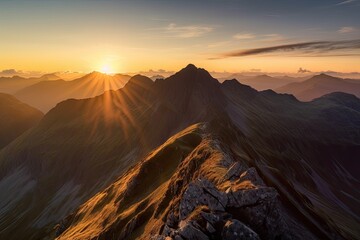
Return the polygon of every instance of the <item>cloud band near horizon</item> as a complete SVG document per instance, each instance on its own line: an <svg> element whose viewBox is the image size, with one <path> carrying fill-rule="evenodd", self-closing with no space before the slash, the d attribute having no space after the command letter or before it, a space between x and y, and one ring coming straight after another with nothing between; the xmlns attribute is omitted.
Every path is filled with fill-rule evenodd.
<svg viewBox="0 0 360 240"><path fill-rule="evenodd" d="M334 41L320 41L306 42L290 44L281 45L259 48L248 49L244 50L238 50L221 54L217 57L211 58L209 59L218 59L236 57L243 57L248 56L265 54L272 53L279 53L284 52L289 53L304 54L302 55L310 54L312 55L317 54L321 55L335 52L341 50L355 50L360 49L360 39L354 39L356 40Z"/></svg>

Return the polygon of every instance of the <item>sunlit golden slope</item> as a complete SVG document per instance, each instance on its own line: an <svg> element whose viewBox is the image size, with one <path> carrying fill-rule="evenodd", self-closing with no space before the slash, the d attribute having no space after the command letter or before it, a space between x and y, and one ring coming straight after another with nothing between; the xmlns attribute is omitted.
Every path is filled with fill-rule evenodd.
<svg viewBox="0 0 360 240"><path fill-rule="evenodd" d="M290 207L280 200L278 192L265 184L252 165L254 160L248 151L254 150L245 143L241 146L235 143L231 148L227 143L231 138L242 137L235 133L231 134L226 127L210 124L194 125L176 134L123 175L113 184L93 197L54 228L54 233L58 240L73 239L104 239L108 240L117 239L149 239L160 240L170 237L174 239L235 239L236 233L243 234L244 239L274 239L278 238L309 239L314 239L325 234L308 228L308 222L300 220L300 216L292 211ZM233 147L237 152L233 153Z"/></svg>
<svg viewBox="0 0 360 240"><path fill-rule="evenodd" d="M152 226L155 227L157 221L152 216L163 200L172 178L181 162L201 143L204 133L201 129L200 125L189 127L189 128L173 136L162 145L151 153L142 161L128 171L112 185L103 192L99 193L82 206L76 216L70 217L77 220L72 225L59 239L90 239L98 237L105 238L113 233L124 238L129 237L132 232L136 232L137 227L130 227L129 223L133 221L133 225L137 226L141 229ZM64 226L59 226L58 232ZM157 218L161 218L161 213Z"/></svg>

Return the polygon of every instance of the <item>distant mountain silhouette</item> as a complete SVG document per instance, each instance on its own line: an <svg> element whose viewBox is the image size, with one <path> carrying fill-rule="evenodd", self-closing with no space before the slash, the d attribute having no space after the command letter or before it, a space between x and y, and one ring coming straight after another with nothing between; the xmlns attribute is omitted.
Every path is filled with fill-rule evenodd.
<svg viewBox="0 0 360 240"><path fill-rule="evenodd" d="M352 95L341 93L330 94L308 103L301 102L289 94L279 94L271 90L258 91L235 80L230 80L220 83L205 70L190 64L172 76L155 81L140 75L133 76L123 88L86 99L68 99L58 104L47 113L39 124L1 150L0 155L0 230L2 238L36 239L164 239L171 237L177 239L236 239L234 232L251 239L356 239L359 235L359 191L360 99Z"/></svg>
<svg viewBox="0 0 360 240"><path fill-rule="evenodd" d="M49 111L52 108L58 103L69 98L85 98L97 96L108 90L116 90L124 86L126 82L131 78L127 75L117 74L113 76L108 75L97 72L93 72L78 79L67 81L62 80L42 81L18 91L15 96L21 100L31 105L36 107L45 112ZM51 75L46 77L53 77Z"/></svg>
<svg viewBox="0 0 360 240"><path fill-rule="evenodd" d="M322 96L329 93L336 92L343 92L353 94L360 97L360 81L352 80L348 80L330 76L325 74L321 74L312 77L309 79L302 82L291 83L282 87L276 89L277 92L283 93L287 93L292 94L300 100L305 101L310 101L314 99Z"/></svg>
<svg viewBox="0 0 360 240"><path fill-rule="evenodd" d="M262 90L273 89L283 86L287 84L295 81L295 79L291 78L286 78L282 77L276 78L278 77L273 77L266 75L260 75L252 77L248 77L240 75L234 75L230 77L236 79L240 82L244 84L248 85L260 91Z"/></svg>
<svg viewBox="0 0 360 240"><path fill-rule="evenodd" d="M43 116L43 113L36 109L31 107L28 105L21 102L11 95L0 93L0 149L5 146L24 132L38 123Z"/></svg>
<svg viewBox="0 0 360 240"><path fill-rule="evenodd" d="M54 80L58 80L61 78L55 74L47 74L37 78L34 77L30 78L26 78L18 76L8 77L0 77L0 92L6 93L13 94L21 89L37 83L43 81Z"/></svg>

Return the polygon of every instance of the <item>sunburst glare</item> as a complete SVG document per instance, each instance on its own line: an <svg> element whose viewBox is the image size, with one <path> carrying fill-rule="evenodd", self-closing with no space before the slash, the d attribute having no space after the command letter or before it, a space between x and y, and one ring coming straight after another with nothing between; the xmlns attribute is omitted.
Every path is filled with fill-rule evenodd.
<svg viewBox="0 0 360 240"><path fill-rule="evenodd" d="M106 64L102 66L100 70L102 73L109 74L113 72L111 67L109 66L111 65Z"/></svg>

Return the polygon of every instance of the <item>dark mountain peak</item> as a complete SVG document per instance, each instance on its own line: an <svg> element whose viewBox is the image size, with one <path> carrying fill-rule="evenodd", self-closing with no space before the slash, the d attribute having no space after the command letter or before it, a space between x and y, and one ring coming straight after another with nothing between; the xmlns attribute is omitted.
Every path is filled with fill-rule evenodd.
<svg viewBox="0 0 360 240"><path fill-rule="evenodd" d="M190 63L191 64L189 64L183 69L193 70L197 70L198 69L195 65Z"/></svg>
<svg viewBox="0 0 360 240"><path fill-rule="evenodd" d="M131 84L137 85L141 85L143 86L148 85L152 85L153 81L148 77L143 75L138 74L136 75L135 75L129 79L128 83L125 85L133 85Z"/></svg>
<svg viewBox="0 0 360 240"><path fill-rule="evenodd" d="M216 79L211 76L209 72L202 68L198 68L194 65L192 64L188 64L187 66L168 78L166 79L169 81L180 81L182 82L190 85L194 83L205 84L209 84L207 83L213 84L218 82Z"/></svg>
<svg viewBox="0 0 360 240"><path fill-rule="evenodd" d="M137 74L129 79L129 80L124 87L124 89L128 90L132 90L147 89L149 90L150 88L154 83L150 78L139 74Z"/></svg>
<svg viewBox="0 0 360 240"><path fill-rule="evenodd" d="M261 97L270 98L274 101L279 100L294 101L299 102L294 95L285 93L278 93L270 89L265 90L261 91L260 92Z"/></svg>
<svg viewBox="0 0 360 240"><path fill-rule="evenodd" d="M229 80L225 80L221 85L222 89L225 91L234 91L237 95L246 97L250 97L255 95L259 92L258 91L247 85L241 83L237 80L236 79L233 79Z"/></svg>
<svg viewBox="0 0 360 240"><path fill-rule="evenodd" d="M222 84L222 86L229 87L240 88L244 89L248 89L250 91L255 92L259 92L253 88L252 87L245 84L243 84L236 79L232 79L230 80L225 80Z"/></svg>
<svg viewBox="0 0 360 240"><path fill-rule="evenodd" d="M175 73L175 75L177 74L188 75L192 75L196 74L199 69L199 67L198 69L195 65L191 64L189 64L184 68L179 71L180 72Z"/></svg>

